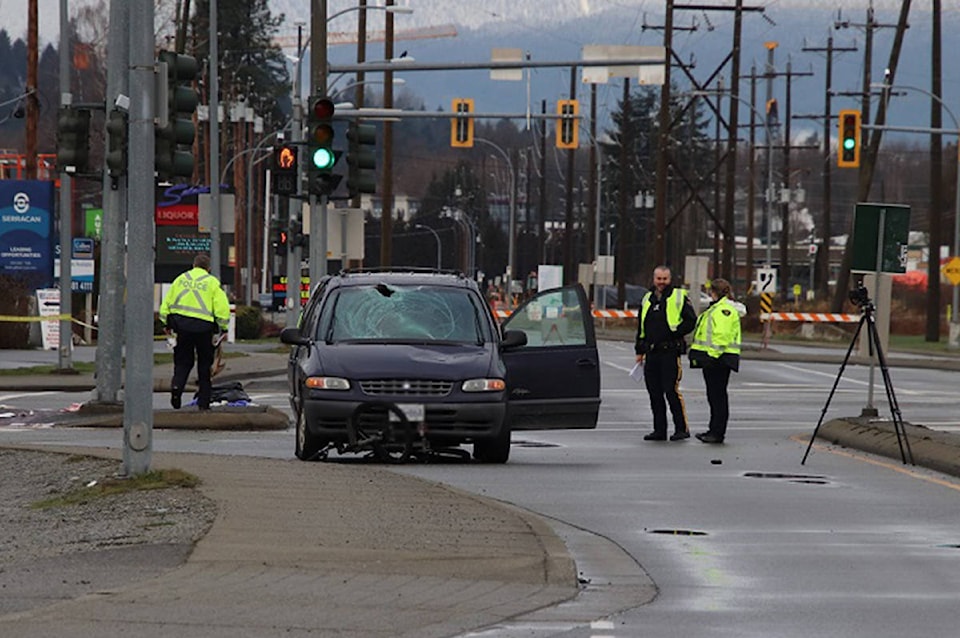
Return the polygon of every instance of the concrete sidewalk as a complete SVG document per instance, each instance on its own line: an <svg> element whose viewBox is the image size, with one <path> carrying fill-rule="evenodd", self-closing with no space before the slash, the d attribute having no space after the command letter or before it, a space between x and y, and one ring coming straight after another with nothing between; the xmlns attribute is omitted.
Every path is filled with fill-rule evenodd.
<svg viewBox="0 0 960 638"><path fill-rule="evenodd" d="M0 634L12 636L128 637L245 637L317 635L362 637L449 636L535 612L538 618L587 621L650 601L655 589L634 561L611 543L597 537L579 540L583 552L604 563L604 570L617 576L617 582L593 582L587 590L578 585L577 570L562 540L541 519L518 509L436 483L403 476L378 467L177 454L155 456L155 467L178 467L200 476L203 491L219 505L218 518L184 565L158 577L66 601L0 617Z"/></svg>

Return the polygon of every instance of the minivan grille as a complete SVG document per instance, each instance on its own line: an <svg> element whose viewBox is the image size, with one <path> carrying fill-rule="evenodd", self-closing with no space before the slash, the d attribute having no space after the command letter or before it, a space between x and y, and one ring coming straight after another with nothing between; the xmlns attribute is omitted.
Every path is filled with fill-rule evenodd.
<svg viewBox="0 0 960 638"><path fill-rule="evenodd" d="M384 379L380 380L366 380L359 383L364 394L375 396L390 395L417 396L447 396L453 388L453 382L449 381L396 379Z"/></svg>

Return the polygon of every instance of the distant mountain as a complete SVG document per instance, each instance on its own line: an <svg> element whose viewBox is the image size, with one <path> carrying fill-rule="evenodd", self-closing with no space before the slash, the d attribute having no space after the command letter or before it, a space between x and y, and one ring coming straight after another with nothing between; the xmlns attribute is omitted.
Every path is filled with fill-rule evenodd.
<svg viewBox="0 0 960 638"><path fill-rule="evenodd" d="M528 52L533 60L573 61L579 59L584 44L662 44L662 31L653 28L663 23L661 2L605 2L582 0L492 0L482 3L441 0L398 0L397 5L414 7L414 14L395 16L396 30L451 23L459 30L455 38L397 41L395 51L405 51L416 60L456 62L488 60L493 47L518 47ZM859 47L857 52L836 53L834 58L833 91L843 94L861 90L864 31L856 25L865 23L867 0L849 0L839 15L833 2L810 0L780 0L762 13L745 13L743 20L741 74L749 75L753 66L762 73L768 55L763 43L776 40L775 64L778 74L793 71L792 104L793 115L823 115L825 90L825 53L803 52L804 47L824 48L830 35L836 47ZM404 89L422 98L428 109L447 108L454 97L475 97L478 110L525 113L528 93L525 82L490 81L487 71L397 73L407 81ZM710 76L732 48L733 12L676 11L675 26L697 30L675 30L674 47L681 59L695 66L690 72L700 83ZM927 4L914 4L895 83L929 89L930 15ZM541 100L547 100L547 111L553 111L555 100L567 96L570 86L569 69L541 69L531 72L530 109L539 112ZM948 105L960 103L960 84L952 79L948 56L960 46L960 12L955 8L943 12L945 66L944 99ZM928 126L929 108L922 92L912 91L895 98L888 123L906 126ZM881 82L895 31L887 27L874 32L873 79ZM308 20L309 0L272 0L273 9L287 13L287 25L297 19ZM605 121L622 93L619 81L598 88L600 118ZM874 0L877 22L888 25L897 23L899 0ZM792 126L795 137L822 132L822 122L795 119ZM353 62L354 47L343 45L330 48L331 64ZM856 97L839 95L833 98L832 111L859 106ZM357 28L350 13L331 22L331 30L342 31ZM780 102L781 118L785 112L785 81L782 76L775 81L773 93ZM330 0L330 14L355 5L355 0ZM681 71L674 71L674 80L682 91L693 87ZM370 30L382 28L382 11L370 11ZM367 58L376 60L383 43L370 43ZM758 83L758 103L762 105L767 86ZM741 97L749 98L749 81L742 82ZM838 17L850 23L848 28L834 29ZM588 95L588 85L576 86L581 98ZM721 75L729 85L729 65ZM949 115L945 114L945 124L951 127Z"/></svg>

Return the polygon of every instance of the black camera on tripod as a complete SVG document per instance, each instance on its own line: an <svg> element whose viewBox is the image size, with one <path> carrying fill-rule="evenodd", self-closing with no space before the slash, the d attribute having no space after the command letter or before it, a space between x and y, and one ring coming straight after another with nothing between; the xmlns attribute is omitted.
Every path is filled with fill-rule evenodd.
<svg viewBox="0 0 960 638"><path fill-rule="evenodd" d="M869 298L869 293L866 287L860 281L854 289L848 292L848 297L850 302L862 309L865 308L872 307L872 303Z"/></svg>

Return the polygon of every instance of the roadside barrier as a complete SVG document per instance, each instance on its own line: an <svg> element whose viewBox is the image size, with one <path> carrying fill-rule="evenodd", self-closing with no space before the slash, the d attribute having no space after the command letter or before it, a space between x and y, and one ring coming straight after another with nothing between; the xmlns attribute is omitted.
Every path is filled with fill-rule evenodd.
<svg viewBox="0 0 960 638"><path fill-rule="evenodd" d="M860 322L861 315L835 313L787 313L783 312L777 313L760 313L760 321L784 321L807 322L851 323Z"/></svg>

